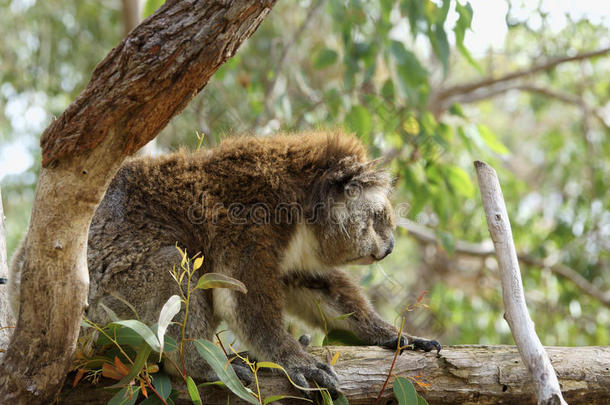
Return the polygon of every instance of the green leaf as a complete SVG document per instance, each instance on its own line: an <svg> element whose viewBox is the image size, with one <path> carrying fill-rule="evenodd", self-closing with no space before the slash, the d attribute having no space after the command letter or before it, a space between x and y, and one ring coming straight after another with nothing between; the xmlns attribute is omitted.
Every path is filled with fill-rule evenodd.
<svg viewBox="0 0 610 405"><path fill-rule="evenodd" d="M443 0L442 2L442 6L437 8L436 13L436 23L439 24L443 24L445 21L447 17L451 1L449 0Z"/></svg>
<svg viewBox="0 0 610 405"><path fill-rule="evenodd" d="M221 381L237 396L252 404L258 404L258 401L250 391L244 387L238 378L223 351L211 342L204 339L199 339L194 341L195 346L197 351L202 357L212 368Z"/></svg>
<svg viewBox="0 0 610 405"><path fill-rule="evenodd" d="M398 377L394 380L393 387L394 395L396 396L399 405L417 405L418 401L416 391L412 383L407 379L403 377Z"/></svg>
<svg viewBox="0 0 610 405"><path fill-rule="evenodd" d="M417 405L429 405L425 398L424 398L418 394L417 397Z"/></svg>
<svg viewBox="0 0 610 405"><path fill-rule="evenodd" d="M475 195L475 187L468 174L465 170L460 167L456 166L447 166L445 169L445 174L446 172L448 182L456 193L463 195L464 197L471 198Z"/></svg>
<svg viewBox="0 0 610 405"><path fill-rule="evenodd" d="M446 75L448 70L449 62L449 57L450 49L447 37L443 27L442 23L436 23L434 27L430 36L430 40L436 55L442 63L444 76Z"/></svg>
<svg viewBox="0 0 610 405"><path fill-rule="evenodd" d="M138 387L132 389L132 393L131 400L129 397L130 387L125 387L118 391L109 401L107 405L134 405L138 397L140 388Z"/></svg>
<svg viewBox="0 0 610 405"><path fill-rule="evenodd" d="M328 390L321 390L320 393L322 397L324 405L333 405L333 401Z"/></svg>
<svg viewBox="0 0 610 405"><path fill-rule="evenodd" d="M481 138L490 149L495 152L499 154L504 155L509 154L509 150L506 147L488 127L482 124L477 125L478 132Z"/></svg>
<svg viewBox="0 0 610 405"><path fill-rule="evenodd" d="M136 320L124 320L111 323L113 324L120 325L128 328L134 331L143 338L146 342L155 352L159 352L161 349L160 343L155 335L152 330L148 326L141 322Z"/></svg>
<svg viewBox="0 0 610 405"><path fill-rule="evenodd" d="M142 345L144 341L141 336L131 329L122 327L118 325L110 325L111 327L107 330L107 334L115 339L120 346L124 346L128 345L134 348L138 348ZM113 344L105 335L100 334L95 344L102 346L103 345Z"/></svg>
<svg viewBox="0 0 610 405"><path fill-rule="evenodd" d="M389 100L393 100L395 95L394 82L390 79L386 79L381 89L381 95L385 98Z"/></svg>
<svg viewBox="0 0 610 405"><path fill-rule="evenodd" d="M307 398L294 396L286 395L271 395L273 396L269 396L264 399L263 404L267 405L267 404L278 401L284 399L295 399L305 401L307 401Z"/></svg>
<svg viewBox="0 0 610 405"><path fill-rule="evenodd" d="M170 352L171 352L178 349L178 345L175 339L170 336L165 336L164 348L163 349L165 353Z"/></svg>
<svg viewBox="0 0 610 405"><path fill-rule="evenodd" d="M156 395L149 393L149 397L143 401L138 404L140 405L163 405L163 403ZM170 398L166 398L165 401L167 405L171 405L175 402Z"/></svg>
<svg viewBox="0 0 610 405"><path fill-rule="evenodd" d="M340 393L338 398L334 400L333 401L334 405L349 405L349 403L347 399L344 395L345 394Z"/></svg>
<svg viewBox="0 0 610 405"><path fill-rule="evenodd" d="M454 29L456 41L456 46L464 58L474 67L480 72L482 73L482 69L472 57L467 49L464 45L465 31L471 27L473 12L471 5L467 2L464 6L457 2L456 3L455 9L459 16Z"/></svg>
<svg viewBox="0 0 610 405"><path fill-rule="evenodd" d="M164 399L168 398L172 390L171 381L168 375L161 371L152 375L152 383L154 387L157 391Z"/></svg>
<svg viewBox="0 0 610 405"><path fill-rule="evenodd" d="M402 79L410 86L414 88L427 81L428 72L420 63L414 53L406 49L403 43L398 41L392 40L390 43L390 52L394 58L398 66L398 70Z"/></svg>
<svg viewBox="0 0 610 405"><path fill-rule="evenodd" d="M143 11L142 10L143 18L149 17L152 14L165 3L165 0L146 0L144 4Z"/></svg>
<svg viewBox="0 0 610 405"><path fill-rule="evenodd" d="M181 305L181 298L177 295L172 295L164 305L161 309L157 329L157 336L161 350L159 350L159 360L160 362L163 353L165 333L172 320L176 314L180 311Z"/></svg>
<svg viewBox="0 0 610 405"><path fill-rule="evenodd" d="M353 105L349 112L345 118L345 122L348 128L352 131L356 133L358 137L363 138L367 141L369 133L372 129L372 119L371 115L367 109L360 105Z"/></svg>
<svg viewBox="0 0 610 405"><path fill-rule="evenodd" d="M220 273L207 273L200 277L197 284L195 288L205 289L216 288L226 288L236 290L246 294L247 290L246 286L240 281Z"/></svg>
<svg viewBox="0 0 610 405"><path fill-rule="evenodd" d="M318 54L314 62L314 67L317 69L323 69L332 65L336 63L338 59L338 55L336 51L328 48L323 48Z"/></svg>
<svg viewBox="0 0 610 405"><path fill-rule="evenodd" d="M453 115L458 116L464 118L466 118L464 113L460 104L456 103L454 103L450 106L449 111L449 113Z"/></svg>
<svg viewBox="0 0 610 405"><path fill-rule="evenodd" d="M108 387L109 388L116 388L123 387L130 383L144 368L146 364L148 357L152 350L149 345L145 344L140 348L137 354L133 364L130 369L128 374L125 376L118 382Z"/></svg>
<svg viewBox="0 0 610 405"><path fill-rule="evenodd" d="M192 401L195 405L202 405L202 402L197 386L193 380L190 376L187 376L187 389L190 397Z"/></svg>
<svg viewBox="0 0 610 405"><path fill-rule="evenodd" d="M112 322L115 322L120 320L120 319L113 310L109 308L109 307L102 303L99 303L100 307L106 312Z"/></svg>

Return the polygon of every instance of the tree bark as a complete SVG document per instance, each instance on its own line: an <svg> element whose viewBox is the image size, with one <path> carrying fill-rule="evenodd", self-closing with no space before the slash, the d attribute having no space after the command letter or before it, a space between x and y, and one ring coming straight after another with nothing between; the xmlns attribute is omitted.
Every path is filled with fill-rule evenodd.
<svg viewBox="0 0 610 405"><path fill-rule="evenodd" d="M274 5L275 0L192 0L188 1L168 1L153 15L132 31L96 68L88 85L76 100L44 132L41 139L42 167L37 185L30 225L25 242L26 257L22 268L21 303L18 323L0 369L0 403L35 404L51 402L63 383L72 359L88 289L88 275L86 259L87 233L90 221L111 179L123 160L155 136L207 83L212 74L235 53L240 44L253 33Z"/></svg>
<svg viewBox="0 0 610 405"><path fill-rule="evenodd" d="M501 278L505 316L524 363L532 377L539 405L566 404L562 396L558 380L549 358L538 337L527 309L517 254L512 235L511 227L498 178L494 169L483 162L474 161L489 231L494 244Z"/></svg>
<svg viewBox="0 0 610 405"><path fill-rule="evenodd" d="M514 404L527 405L536 403L533 386L528 373L515 346L490 346L464 345L443 348L439 360L433 354L407 351L397 358L393 373L398 376L419 377L421 381L430 385L427 390L416 386L419 392L431 405L464 403L473 404ZM557 372L565 398L571 405L582 404L606 404L610 393L610 347L546 347ZM392 361L394 352L376 347L329 347L325 348L312 348L311 352L324 359L339 352L340 356L335 368L341 382L340 387L351 405L371 405L382 386ZM76 388L66 385L60 397L63 405L87 403L92 405L105 403L114 394L100 387L79 383ZM259 383L264 397L271 395L300 395L283 376L266 371L260 373ZM231 404L242 404L246 403L221 388L205 387L199 389L204 403L211 405L225 405L229 396ZM396 404L390 384L383 394L381 404ZM191 404L185 394L176 404ZM290 400L290 404L307 404L303 401ZM257 390L253 384L250 389Z"/></svg>
<svg viewBox="0 0 610 405"><path fill-rule="evenodd" d="M8 345L14 324L12 313L9 307L7 293L5 284L0 284L0 360L4 357L4 351ZM1 190L0 193L0 279L6 280L8 274L5 225L5 219L3 211Z"/></svg>

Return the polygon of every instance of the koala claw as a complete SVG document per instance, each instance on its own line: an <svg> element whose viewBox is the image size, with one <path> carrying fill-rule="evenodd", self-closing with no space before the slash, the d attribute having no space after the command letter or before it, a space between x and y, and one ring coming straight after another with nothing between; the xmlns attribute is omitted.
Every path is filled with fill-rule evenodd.
<svg viewBox="0 0 610 405"><path fill-rule="evenodd" d="M428 352L435 349L437 352L435 357L440 358L440 352L442 348L439 342L435 340L431 340L416 338L410 342L415 350L422 350Z"/></svg>
<svg viewBox="0 0 610 405"><path fill-rule="evenodd" d="M398 337L396 338L381 344L381 346L394 350L398 347L400 347L400 355L404 350L409 349L410 344L414 350L422 350L428 352L435 349L437 351L436 358L440 357L440 352L442 347L438 341L418 338L415 338L409 341L402 335L400 338L400 346L398 343Z"/></svg>
<svg viewBox="0 0 610 405"><path fill-rule="evenodd" d="M242 363L238 363L232 362L231 365L237 376L243 384L247 386L251 384L254 380L254 376L251 369L246 365Z"/></svg>
<svg viewBox="0 0 610 405"><path fill-rule="evenodd" d="M333 400L337 398L339 394L338 385L338 377L330 365L321 362L317 362L314 364L310 364L303 366L299 366L288 368L287 370L294 383L305 388L309 388L310 386L307 380L313 381L322 388L327 388ZM311 398L316 394L312 391L303 391L304 395Z"/></svg>

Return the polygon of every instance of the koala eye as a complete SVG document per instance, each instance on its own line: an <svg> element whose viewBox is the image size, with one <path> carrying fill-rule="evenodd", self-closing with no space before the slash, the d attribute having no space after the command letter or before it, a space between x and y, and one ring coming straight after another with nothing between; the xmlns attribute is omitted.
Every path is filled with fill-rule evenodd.
<svg viewBox="0 0 610 405"><path fill-rule="evenodd" d="M373 217L375 221L377 221L382 220L384 216L384 212L382 208L381 210L375 210L373 213Z"/></svg>

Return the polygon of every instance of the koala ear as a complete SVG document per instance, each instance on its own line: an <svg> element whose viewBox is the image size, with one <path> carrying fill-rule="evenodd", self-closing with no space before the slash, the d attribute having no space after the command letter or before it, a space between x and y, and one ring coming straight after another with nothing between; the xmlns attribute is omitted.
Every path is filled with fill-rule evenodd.
<svg viewBox="0 0 610 405"><path fill-rule="evenodd" d="M344 198L353 199L360 197L364 189L371 187L378 187L389 191L391 188L391 175L386 171L378 168L378 161L363 162L359 161L354 157L345 157L325 171L323 175L319 177L313 185L310 202L310 206L327 211L332 204Z"/></svg>

